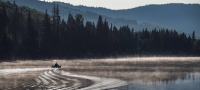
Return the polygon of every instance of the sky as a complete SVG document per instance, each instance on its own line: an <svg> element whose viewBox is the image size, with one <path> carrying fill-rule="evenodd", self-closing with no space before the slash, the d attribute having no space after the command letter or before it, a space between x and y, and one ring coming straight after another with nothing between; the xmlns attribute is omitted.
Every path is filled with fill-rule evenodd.
<svg viewBox="0 0 200 90"><path fill-rule="evenodd" d="M49 2L55 1L59 1L72 4L75 5L82 5L86 6L99 7L103 7L111 9L127 9L136 7L141 6L152 4L160 4L175 3L180 3L191 4L195 3L196 5L196 3L200 4L200 0L45 0L46 1L51 1ZM43 0L41 0L43 1L45 1Z"/></svg>

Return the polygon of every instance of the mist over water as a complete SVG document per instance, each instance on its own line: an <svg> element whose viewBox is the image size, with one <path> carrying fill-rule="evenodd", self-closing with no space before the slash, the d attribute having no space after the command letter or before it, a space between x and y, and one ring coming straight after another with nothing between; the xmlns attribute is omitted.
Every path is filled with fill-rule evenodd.
<svg viewBox="0 0 200 90"><path fill-rule="evenodd" d="M146 57L138 58L140 57L136 58L123 58L117 59L117 61L121 61L125 60L130 61L142 61L151 63L152 62L164 62L162 63L158 63L162 65L163 66L157 66L157 64L151 64L154 66L146 66L152 69L149 70L140 72L141 73L149 73L146 75L135 77L133 77L132 80L127 80L128 85L127 85L123 87L116 88L116 90L200 90L200 74L199 65L200 57ZM112 59L108 59L108 61L114 60ZM194 64L197 63L199 64Z"/></svg>
<svg viewBox="0 0 200 90"><path fill-rule="evenodd" d="M109 59L111 58L107 59L102 59L100 60L113 61L111 60L120 61L196 61L200 60L200 57L125 57L123 58L113 58Z"/></svg>
<svg viewBox="0 0 200 90"><path fill-rule="evenodd" d="M117 90L200 90L200 73L198 72L194 73L188 74L183 78L184 77L178 77L177 79L173 80L168 80L168 79L161 81L153 82L149 82L147 83L141 80L137 80L129 81L129 85L122 87L117 88Z"/></svg>
<svg viewBox="0 0 200 90"><path fill-rule="evenodd" d="M118 88L111 88L117 90L200 90L200 57L126 57L124 58L116 58L94 59L90 59L68 60L51 60L47 61L41 60L33 61L29 60L25 61L21 61L21 60L13 62L4 62L0 63L1 68L0 71L0 76L3 76L20 73L39 71L51 71L51 68L37 68L34 66L41 67L39 66L45 67L49 67L53 63L58 63L62 65L62 70L68 72L77 74L74 76L80 75L84 75L89 78L96 77L99 79L91 80L92 81L98 80L105 81L100 84L96 84L97 86L101 85L100 89L101 88L105 87L107 82L112 82L108 86L114 82ZM66 74L69 76L72 74ZM123 82L123 85L119 84ZM96 81L97 83L101 81ZM10 67L11 69L7 68Z"/></svg>

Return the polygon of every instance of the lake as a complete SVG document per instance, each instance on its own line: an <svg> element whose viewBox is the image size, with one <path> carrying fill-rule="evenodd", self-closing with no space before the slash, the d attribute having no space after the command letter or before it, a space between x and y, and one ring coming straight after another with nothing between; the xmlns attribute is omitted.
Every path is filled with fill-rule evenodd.
<svg viewBox="0 0 200 90"><path fill-rule="evenodd" d="M183 77L181 76L176 79L172 79L172 77L170 81L170 79L162 80L155 82L149 82L147 83L141 80L135 80L129 81L127 86L116 88L116 90L200 90L200 73L198 72L194 72L196 73L190 73L185 75L185 77Z"/></svg>
<svg viewBox="0 0 200 90"><path fill-rule="evenodd" d="M75 60L30 60L21 60L10 62L0 62L0 90L9 89L14 90L29 89L31 90L44 88L51 89L61 89L72 88L76 90L78 88L81 90L113 90L111 89L118 90L200 90L200 57L135 57L131 58L125 58L97 59ZM62 65L62 69L53 69L49 67L56 62L60 65ZM65 82L71 83L69 84Z"/></svg>

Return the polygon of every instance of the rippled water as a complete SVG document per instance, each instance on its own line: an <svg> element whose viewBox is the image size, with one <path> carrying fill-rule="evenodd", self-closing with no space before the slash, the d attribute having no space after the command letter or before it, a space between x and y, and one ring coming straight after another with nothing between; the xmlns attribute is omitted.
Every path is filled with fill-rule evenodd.
<svg viewBox="0 0 200 90"><path fill-rule="evenodd" d="M170 81L170 78L168 79L155 82L149 82L147 83L141 80L137 80L127 81L130 83L126 86L115 89L118 90L200 90L200 73L198 72L194 72L196 73L191 73L184 76L186 77L179 77L176 79L171 79Z"/></svg>
<svg viewBox="0 0 200 90"><path fill-rule="evenodd" d="M1 68L6 68L9 64L11 67L11 69L0 69L0 75L5 76L9 74L18 73L22 73L30 71L44 71L44 73L38 74L40 76L35 78L37 83L30 83L29 85L23 84L20 81L19 88L21 89L13 89L16 90L20 90L25 87L31 90L33 88L37 88L40 86L50 88L48 87L54 85L54 88L69 88L67 81L60 80L60 78L65 77L72 77L76 78L81 82L74 83L76 87L76 85L83 85L86 83L80 81L85 80L93 81L83 87L87 88L83 90L100 90L107 89L109 90L114 88L114 90L200 90L200 57L146 57L142 58L133 58L111 59L87 61L76 61L70 62L64 62L63 65L70 66L62 69L65 71L70 72L70 69L74 73L73 71L79 72L74 75L67 73L56 72L51 68L35 68L27 67L29 68L16 69L15 64L11 63L3 63ZM20 65L31 65L34 67L42 62L37 62L34 64L27 62L22 61ZM5 88L12 88L10 87L6 87L7 84L3 80L7 81L3 76L2 79L2 83L5 84ZM56 87L60 85L62 87ZM89 76L82 76L87 75ZM12 80L13 78L9 79Z"/></svg>

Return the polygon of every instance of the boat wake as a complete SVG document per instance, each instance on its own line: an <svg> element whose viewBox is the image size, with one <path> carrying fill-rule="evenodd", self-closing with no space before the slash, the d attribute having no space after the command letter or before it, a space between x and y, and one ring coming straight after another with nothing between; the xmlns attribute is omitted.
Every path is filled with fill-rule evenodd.
<svg viewBox="0 0 200 90"><path fill-rule="evenodd" d="M28 68L26 69L8 69L0 70L0 75L5 75L15 73L20 73L30 71L45 71L45 72L40 74L37 78L34 79L36 83L31 85L27 85L23 84L22 89L31 89L37 90L41 89L54 90L60 89L61 90L99 90L108 89L112 89L123 86L127 85L127 83L125 81L117 79L111 78L103 78L91 76L78 75L67 72L63 70L53 68L36 68L32 69ZM91 82L93 82L86 85L87 81Z"/></svg>

